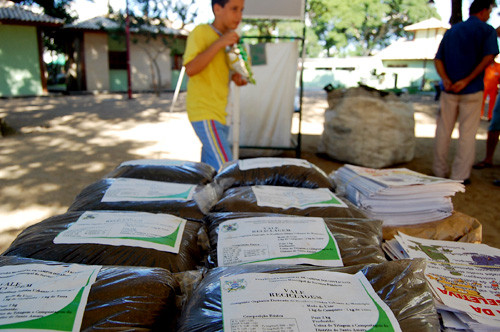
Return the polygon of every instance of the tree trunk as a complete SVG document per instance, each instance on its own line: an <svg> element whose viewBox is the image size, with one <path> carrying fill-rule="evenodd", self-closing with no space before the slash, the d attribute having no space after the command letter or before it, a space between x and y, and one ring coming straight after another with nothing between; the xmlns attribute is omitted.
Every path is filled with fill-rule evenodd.
<svg viewBox="0 0 500 332"><path fill-rule="evenodd" d="M462 0L451 0L451 16L449 21L450 25L454 25L455 24L463 21L462 12Z"/></svg>

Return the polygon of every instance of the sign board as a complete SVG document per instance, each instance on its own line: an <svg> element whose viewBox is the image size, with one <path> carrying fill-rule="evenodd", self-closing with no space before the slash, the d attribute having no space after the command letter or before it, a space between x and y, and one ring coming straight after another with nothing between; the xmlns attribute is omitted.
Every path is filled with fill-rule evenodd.
<svg viewBox="0 0 500 332"><path fill-rule="evenodd" d="M245 8L243 14L243 18L260 19L277 19L300 20L304 20L305 0L252 0L245 2Z"/></svg>

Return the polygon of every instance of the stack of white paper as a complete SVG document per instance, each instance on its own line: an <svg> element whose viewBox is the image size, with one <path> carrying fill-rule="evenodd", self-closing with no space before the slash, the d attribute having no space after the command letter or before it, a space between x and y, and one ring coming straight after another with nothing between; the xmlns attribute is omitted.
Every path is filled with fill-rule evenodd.
<svg viewBox="0 0 500 332"><path fill-rule="evenodd" d="M489 331L500 331L500 250L483 244L478 244L422 239L399 233L394 239L386 242L383 246L385 253L394 258L424 258L428 261L425 273L426 279L433 293L438 310L441 314L445 328L452 330Z"/></svg>
<svg viewBox="0 0 500 332"><path fill-rule="evenodd" d="M366 213L371 218L383 220L384 225L402 225L415 224L439 220L450 216L453 210L451 198L456 192L465 192L464 185L459 181L429 176L405 168L387 169L374 169L350 165L346 164L335 172L333 176L337 186L337 190Z"/></svg>

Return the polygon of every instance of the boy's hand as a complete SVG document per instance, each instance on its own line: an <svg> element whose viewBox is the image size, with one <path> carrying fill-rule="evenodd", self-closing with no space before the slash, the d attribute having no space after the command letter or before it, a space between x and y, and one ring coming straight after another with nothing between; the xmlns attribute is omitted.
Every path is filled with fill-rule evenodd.
<svg viewBox="0 0 500 332"><path fill-rule="evenodd" d="M247 80L245 80L241 74L237 73L233 73L233 75L231 77L232 81L238 86L244 86L248 84Z"/></svg>
<svg viewBox="0 0 500 332"><path fill-rule="evenodd" d="M222 35L219 39L219 41L223 46L224 47L232 45L237 43L239 39L239 35L233 30L231 30Z"/></svg>

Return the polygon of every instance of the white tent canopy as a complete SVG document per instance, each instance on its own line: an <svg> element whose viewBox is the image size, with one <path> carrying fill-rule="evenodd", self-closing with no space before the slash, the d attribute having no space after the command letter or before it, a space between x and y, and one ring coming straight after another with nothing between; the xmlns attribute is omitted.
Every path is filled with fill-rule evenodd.
<svg viewBox="0 0 500 332"><path fill-rule="evenodd" d="M231 116L231 131L233 150L233 158L239 159L239 148L269 149L273 148L282 149L295 149L298 155L300 154L300 119L298 141L295 147L291 147L291 126L294 107L295 87L299 49L297 41L291 38L292 42L280 43L265 43L266 64L253 66L256 85L250 85L240 88L232 85L232 101L228 105L228 112ZM305 18L305 0L252 0L245 3L244 18L290 20L299 20L303 22ZM303 39L301 48L304 48Z"/></svg>
<svg viewBox="0 0 500 332"><path fill-rule="evenodd" d="M244 18L278 19L289 20L304 20L304 15L305 5L304 0L251 0L245 2Z"/></svg>

